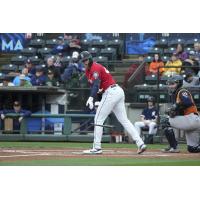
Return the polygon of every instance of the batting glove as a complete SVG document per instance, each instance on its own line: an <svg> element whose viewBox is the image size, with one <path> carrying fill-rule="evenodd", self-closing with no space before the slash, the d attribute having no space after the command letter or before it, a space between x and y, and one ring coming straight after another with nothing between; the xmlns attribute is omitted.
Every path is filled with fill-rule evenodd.
<svg viewBox="0 0 200 200"><path fill-rule="evenodd" d="M86 103L86 107L87 105L91 111L94 107L93 101L93 97L89 97Z"/></svg>

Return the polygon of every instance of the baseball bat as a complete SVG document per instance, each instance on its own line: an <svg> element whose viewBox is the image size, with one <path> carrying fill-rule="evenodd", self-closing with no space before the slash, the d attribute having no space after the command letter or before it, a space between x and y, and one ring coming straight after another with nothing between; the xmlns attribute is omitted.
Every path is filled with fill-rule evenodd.
<svg viewBox="0 0 200 200"><path fill-rule="evenodd" d="M98 126L106 128L114 128L116 126L110 125L102 125L91 123L91 125Z"/></svg>

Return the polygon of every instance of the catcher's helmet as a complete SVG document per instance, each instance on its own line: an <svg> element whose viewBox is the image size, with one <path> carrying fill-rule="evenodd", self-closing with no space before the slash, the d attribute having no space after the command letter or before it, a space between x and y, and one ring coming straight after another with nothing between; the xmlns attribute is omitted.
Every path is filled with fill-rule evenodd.
<svg viewBox="0 0 200 200"><path fill-rule="evenodd" d="M177 88L178 90L181 86L182 88L183 82L183 77L179 75L175 75L171 77L167 80L167 85L170 86L168 85L172 85L176 83L176 86L172 88L173 87L168 87L168 91L169 95L171 95L177 91Z"/></svg>
<svg viewBox="0 0 200 200"><path fill-rule="evenodd" d="M91 62L92 58L92 55L87 51L83 51L82 53L81 51L80 58L82 62L86 60L90 60Z"/></svg>

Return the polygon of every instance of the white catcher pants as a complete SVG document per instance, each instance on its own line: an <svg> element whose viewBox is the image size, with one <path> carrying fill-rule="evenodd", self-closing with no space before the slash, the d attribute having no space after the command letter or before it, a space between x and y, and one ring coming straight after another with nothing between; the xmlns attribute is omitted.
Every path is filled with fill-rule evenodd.
<svg viewBox="0 0 200 200"><path fill-rule="evenodd" d="M104 122L110 113L113 112L117 118L119 122L123 125L124 129L130 134L132 138L136 143L138 147L145 143L143 141L139 135L139 133L134 126L129 120L126 113L125 106L125 97L123 89L117 85L114 87L109 87L103 94L95 116L94 123L99 125L103 125ZM103 131L103 127L97 126L95 126L94 131L94 140L93 147L96 148L101 148L101 143Z"/></svg>

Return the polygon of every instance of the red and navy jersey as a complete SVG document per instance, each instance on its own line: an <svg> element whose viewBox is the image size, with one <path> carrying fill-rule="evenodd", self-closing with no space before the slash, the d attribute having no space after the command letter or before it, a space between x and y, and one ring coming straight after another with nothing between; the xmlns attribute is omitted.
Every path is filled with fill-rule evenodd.
<svg viewBox="0 0 200 200"><path fill-rule="evenodd" d="M88 80L92 87L92 91L93 90L94 90L93 88L96 88L95 85L98 81L99 84L98 89L104 91L110 86L114 84L116 84L116 82L113 78L109 71L103 66L100 64L93 62L93 63L90 69L86 70L85 73ZM95 93L93 92L92 92L93 94ZM96 92L99 90L95 91Z"/></svg>

